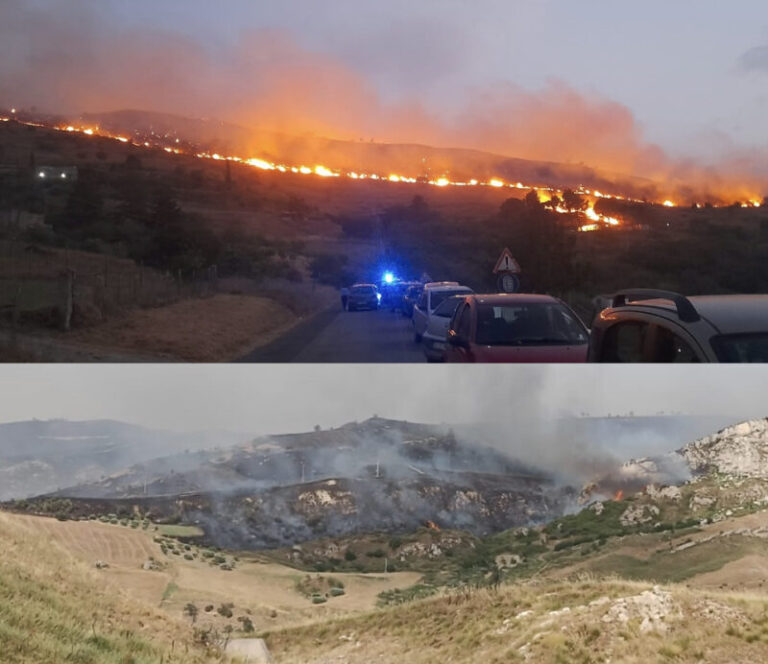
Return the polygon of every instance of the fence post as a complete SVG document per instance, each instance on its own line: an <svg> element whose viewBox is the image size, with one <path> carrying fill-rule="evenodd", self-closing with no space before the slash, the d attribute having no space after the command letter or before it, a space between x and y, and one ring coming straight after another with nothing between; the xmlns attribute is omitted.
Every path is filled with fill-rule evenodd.
<svg viewBox="0 0 768 664"><path fill-rule="evenodd" d="M65 279L64 284L65 288L63 318L62 322L64 331L68 331L70 328L74 302L74 288L75 274L73 270L67 270L65 274Z"/></svg>
<svg viewBox="0 0 768 664"><path fill-rule="evenodd" d="M20 280L16 291L12 306L11 317L11 347L15 350L17 343L17 330L20 316L21 302L21 297L23 282Z"/></svg>

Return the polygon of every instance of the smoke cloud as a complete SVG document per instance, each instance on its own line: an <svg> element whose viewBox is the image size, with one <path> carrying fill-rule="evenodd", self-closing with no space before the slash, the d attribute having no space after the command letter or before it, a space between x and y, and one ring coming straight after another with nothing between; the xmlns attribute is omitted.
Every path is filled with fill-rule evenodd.
<svg viewBox="0 0 768 664"><path fill-rule="evenodd" d="M630 108L599 96L583 94L563 81L552 80L534 92L506 82L489 88L457 91L458 107L442 109L428 107L418 96L386 101L371 82L336 57L302 47L287 32L274 30L244 30L234 44L216 47L168 30L126 28L113 24L96 1L62 2L44 10L21 0L3 0L3 19L0 25L0 104L33 107L57 113L99 112L131 108L216 118L254 128L341 139L415 143L479 149L514 157L588 165L606 173L619 173L659 181L658 195L676 192L679 196L730 200L763 194L762 154L731 154L717 170L671 159L660 147L648 143ZM760 52L745 55L744 67L752 67L762 59Z"/></svg>

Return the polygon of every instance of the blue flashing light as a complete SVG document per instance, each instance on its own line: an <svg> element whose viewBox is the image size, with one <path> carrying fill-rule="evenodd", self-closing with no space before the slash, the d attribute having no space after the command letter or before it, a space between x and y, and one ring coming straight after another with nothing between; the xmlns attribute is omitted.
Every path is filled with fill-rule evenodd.
<svg viewBox="0 0 768 664"><path fill-rule="evenodd" d="M383 280L385 283L390 284L394 282L394 275L390 272L385 272L383 276Z"/></svg>
<svg viewBox="0 0 768 664"><path fill-rule="evenodd" d="M378 301L381 301L382 297L382 294L378 292L376 294Z"/></svg>

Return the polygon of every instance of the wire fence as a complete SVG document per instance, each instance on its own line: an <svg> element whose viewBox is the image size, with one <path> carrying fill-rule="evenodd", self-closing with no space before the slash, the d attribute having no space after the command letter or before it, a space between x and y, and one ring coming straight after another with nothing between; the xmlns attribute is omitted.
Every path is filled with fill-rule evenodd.
<svg viewBox="0 0 768 664"><path fill-rule="evenodd" d="M130 260L84 252L40 247L12 241L1 241L0 246L0 314L14 323L27 320L68 329L74 324L86 324L101 321L129 308L161 306L192 297L205 297L216 293L218 280L215 266L185 274L172 274L141 266Z"/></svg>

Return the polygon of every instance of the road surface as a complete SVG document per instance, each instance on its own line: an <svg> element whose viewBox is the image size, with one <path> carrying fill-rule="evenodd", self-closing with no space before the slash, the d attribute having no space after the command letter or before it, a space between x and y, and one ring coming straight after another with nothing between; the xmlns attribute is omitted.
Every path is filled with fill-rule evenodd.
<svg viewBox="0 0 768 664"><path fill-rule="evenodd" d="M320 313L301 323L273 342L255 350L241 360L247 362L331 362L394 363L425 362L425 357L419 344L414 343L411 321L398 313L387 310L344 312L340 308Z"/></svg>

